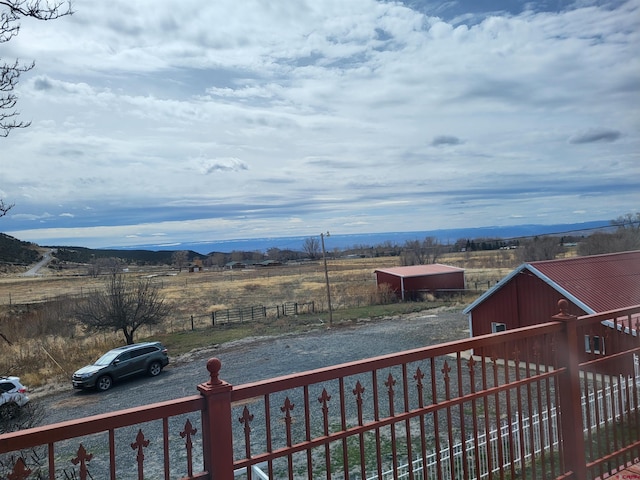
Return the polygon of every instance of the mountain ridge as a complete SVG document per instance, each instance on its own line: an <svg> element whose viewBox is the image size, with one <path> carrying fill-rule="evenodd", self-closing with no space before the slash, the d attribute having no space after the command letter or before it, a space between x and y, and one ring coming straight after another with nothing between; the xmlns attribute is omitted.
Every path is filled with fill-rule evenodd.
<svg viewBox="0 0 640 480"><path fill-rule="evenodd" d="M185 242L162 245L158 244L138 245L130 247L120 247L90 248L78 246L40 246L36 244L22 241L0 232L0 263L26 264L36 261L42 248L59 249L68 253L75 251L85 262L93 253L97 256L123 256L127 258L140 258L147 261L170 261L171 252L187 250L190 258L200 255L204 256L215 253L229 253L233 251L266 251L271 248L286 250L303 251L303 244L311 235L284 237L268 237L249 239L238 239L203 242ZM442 244L452 244L458 240L487 238L508 240L526 238L544 235L568 235L577 236L611 228L611 221L600 220L587 222L544 225L540 224L526 224L510 226L495 226L426 230L407 232L393 232L350 234L330 234L325 236L326 249L338 248L343 249L366 246L373 247L388 243L399 245L411 240L422 240L428 237L434 237Z"/></svg>

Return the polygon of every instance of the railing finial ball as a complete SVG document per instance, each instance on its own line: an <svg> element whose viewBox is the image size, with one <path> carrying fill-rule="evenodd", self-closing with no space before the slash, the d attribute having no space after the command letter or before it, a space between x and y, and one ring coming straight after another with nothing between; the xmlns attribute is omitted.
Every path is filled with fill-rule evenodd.
<svg viewBox="0 0 640 480"><path fill-rule="evenodd" d="M219 379L219 373L221 368L222 362L217 358L213 357L208 360L207 365L207 369L210 374L210 385L218 385L223 382Z"/></svg>
<svg viewBox="0 0 640 480"><path fill-rule="evenodd" d="M568 312L569 302L565 299L563 298L558 301L558 307L561 314L566 315Z"/></svg>

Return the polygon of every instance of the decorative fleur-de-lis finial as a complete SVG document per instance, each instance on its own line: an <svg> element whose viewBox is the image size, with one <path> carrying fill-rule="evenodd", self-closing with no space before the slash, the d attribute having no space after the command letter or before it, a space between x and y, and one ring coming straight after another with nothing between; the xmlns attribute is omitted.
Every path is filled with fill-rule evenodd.
<svg viewBox="0 0 640 480"><path fill-rule="evenodd" d="M388 379L384 382L386 387L388 387L389 407L390 416L394 416L394 387L396 383L396 382L391 373L390 372L387 378Z"/></svg>
<svg viewBox="0 0 640 480"><path fill-rule="evenodd" d="M289 397L286 397L285 401L282 407L281 406L281 411L287 415L289 415L289 412L293 410L295 406L290 400Z"/></svg>
<svg viewBox="0 0 640 480"><path fill-rule="evenodd" d="M445 380L446 379L449 379L449 374L451 370L450 366L449 366L447 361L445 361L444 365L441 371L444 375Z"/></svg>
<svg viewBox="0 0 640 480"><path fill-rule="evenodd" d="M324 435L329 435L329 412L328 403L332 397L327 392L326 388L323 388L322 392L320 397L318 397L318 401L322 404L323 424L323 429Z"/></svg>
<svg viewBox="0 0 640 480"><path fill-rule="evenodd" d="M330 396L325 388L324 387L320 397L318 397L318 401L323 405L322 409L328 408L327 405L331 398L331 394Z"/></svg>
<svg viewBox="0 0 640 480"><path fill-rule="evenodd" d="M188 476L193 477L192 458L193 445L191 437L197 433L197 429L193 427L189 419L187 419L184 429L180 434L181 438L186 438L185 444L187 456L187 466Z"/></svg>
<svg viewBox="0 0 640 480"><path fill-rule="evenodd" d="M395 387L396 382L391 373L389 373L389 374L386 381L385 382L385 386L387 386L389 390L389 392L392 392L393 390L394 385Z"/></svg>
<svg viewBox="0 0 640 480"><path fill-rule="evenodd" d="M356 401L358 413L358 424L363 426L363 394L365 390L360 381L358 380L355 387L352 392L356 397Z"/></svg>
<svg viewBox="0 0 640 480"><path fill-rule="evenodd" d="M243 424L245 429L250 429L250 422L254 420L254 415L250 413L248 408L246 405L243 410L243 415L239 418L239 422Z"/></svg>
<svg viewBox="0 0 640 480"><path fill-rule="evenodd" d="M423 380L425 376L420 367L418 367L416 371L416 373L413 378L416 380L418 387L421 387L422 385L422 380Z"/></svg>
<svg viewBox="0 0 640 480"><path fill-rule="evenodd" d="M534 342L533 347L533 356L535 360L534 364L538 365L540 363L541 351L541 347L539 339L538 339Z"/></svg>
<svg viewBox="0 0 640 480"><path fill-rule="evenodd" d="M149 447L150 441L146 439L141 429L140 428L136 438L136 442L131 444L131 448L134 450L137 450L136 460L138 464L138 480L143 480L144 476L143 470L144 458L143 448Z"/></svg>
<svg viewBox="0 0 640 480"><path fill-rule="evenodd" d="M250 423L254 420L254 415L250 413L248 408L246 405L243 410L242 416L238 419L240 423L244 424L245 448L246 457L249 458L251 457L251 440L250 442L251 434L251 430Z"/></svg>
<svg viewBox="0 0 640 480"><path fill-rule="evenodd" d="M473 371L476 364L477 363L473 356L470 356L467 362L468 367L470 371Z"/></svg>
<svg viewBox="0 0 640 480"><path fill-rule="evenodd" d="M191 436L196 434L197 433L197 429L195 429L190 421L190 419L187 419L184 429L180 434L181 438L186 438L187 443L191 443Z"/></svg>
<svg viewBox="0 0 640 480"><path fill-rule="evenodd" d="M88 470L86 464L88 462L93 458L93 454L88 454L84 446L81 443L77 452L77 457L71 460L74 465L80 464L79 472L80 480L86 480L88 474Z"/></svg>
<svg viewBox="0 0 640 480"><path fill-rule="evenodd" d="M26 480L31 473L31 470L26 467L24 460L20 457L15 464L13 470L7 477L8 480Z"/></svg>
<svg viewBox="0 0 640 480"><path fill-rule="evenodd" d="M417 367L416 372L413 378L416 380L416 387L418 395L418 404L420 407L424 406L423 380L425 376L420 367Z"/></svg>
<svg viewBox="0 0 640 480"><path fill-rule="evenodd" d="M516 346L512 352L515 363L518 364L520 360L520 351Z"/></svg>
<svg viewBox="0 0 640 480"><path fill-rule="evenodd" d="M294 409L295 405L290 401L289 397L286 397L285 401L281 409L282 412L285 413L285 419L287 442L287 446L292 446L292 437L291 428L292 420L290 412Z"/></svg>
<svg viewBox="0 0 640 480"><path fill-rule="evenodd" d="M355 387L352 392L357 398L357 402L362 405L362 395L365 391L365 389L362 385L360 381L358 380Z"/></svg>

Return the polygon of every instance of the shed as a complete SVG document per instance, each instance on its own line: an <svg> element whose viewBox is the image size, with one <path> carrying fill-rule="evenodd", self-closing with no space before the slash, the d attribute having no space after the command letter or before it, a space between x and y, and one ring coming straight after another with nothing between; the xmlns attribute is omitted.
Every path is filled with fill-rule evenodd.
<svg viewBox="0 0 640 480"><path fill-rule="evenodd" d="M395 267L375 270L377 285L388 284L396 294L403 300L413 298L420 292L453 291L464 290L465 284L464 269L440 264L430 264L428 265L419 265L399 267Z"/></svg>
<svg viewBox="0 0 640 480"><path fill-rule="evenodd" d="M225 268L228 269L233 270L238 269L242 269L246 268L246 264L242 262L236 261L232 261L225 264Z"/></svg>
<svg viewBox="0 0 640 480"><path fill-rule="evenodd" d="M605 312L640 304L640 251L618 253L525 263L521 265L465 309L463 313L468 314L471 337L548 322L558 311L558 301L563 298L569 302L568 313L578 316ZM597 331L585 333L585 353L608 354L604 341L605 336L612 334L613 322L608 321ZM623 334L633 336L638 335L633 325L626 325ZM581 361L591 358L585 355Z"/></svg>

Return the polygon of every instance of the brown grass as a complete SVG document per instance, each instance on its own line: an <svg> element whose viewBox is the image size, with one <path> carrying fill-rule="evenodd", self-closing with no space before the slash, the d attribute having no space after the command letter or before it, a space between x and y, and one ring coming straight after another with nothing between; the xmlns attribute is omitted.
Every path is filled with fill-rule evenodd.
<svg viewBox="0 0 640 480"><path fill-rule="evenodd" d="M0 331L12 344L3 343L0 365L0 374L18 374L25 383L34 386L53 378L68 378L71 372L123 341L119 333L90 334L74 322L73 313L75 302L87 293L104 288L104 279L85 276L86 268L80 267L75 271L67 271L65 276L55 272L35 278L8 276L0 278ZM128 275L133 278L151 276L159 286L167 301L173 305L172 316L161 325L139 331L137 338L165 336L171 332L179 336L191 326L191 316L198 318L196 328L211 325L207 318L212 312L240 306L275 306L287 302L314 303L317 311L327 310L325 275L322 261L298 265L227 271L181 272L168 268L130 267ZM338 259L328 261L333 310L337 311L349 307L361 307L384 302L385 292L379 292L375 283L374 269L399 266L399 257L384 258ZM465 268L468 288L487 289L510 271L517 264L510 251L449 255L440 258L438 262ZM237 336L262 334L273 329L283 331L293 326L289 321L279 321L267 325L257 324L234 330L207 331L200 340L209 343L218 343ZM173 339L180 348L193 348L194 338Z"/></svg>

